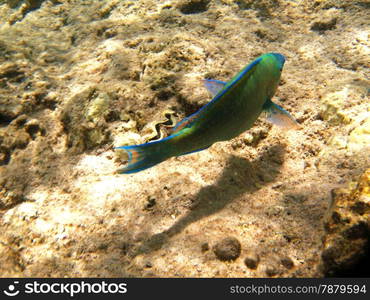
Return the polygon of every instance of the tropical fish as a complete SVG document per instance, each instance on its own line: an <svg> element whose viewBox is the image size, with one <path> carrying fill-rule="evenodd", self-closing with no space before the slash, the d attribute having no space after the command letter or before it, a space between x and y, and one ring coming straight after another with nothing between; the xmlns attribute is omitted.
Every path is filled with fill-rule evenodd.
<svg viewBox="0 0 370 300"><path fill-rule="evenodd" d="M251 127L262 112L266 111L268 120L275 124L289 129L298 127L297 123L286 110L271 101L272 97L277 89L285 59L283 55L278 53L268 53L259 57L244 68L227 83L217 80L209 79L204 80L204 85L215 98L196 112L178 123L169 136L160 140L137 145L116 147L126 151L128 155L128 165L117 172L122 173L134 173L151 167L172 157L193 153L206 149L216 142L229 140L237 136Z"/></svg>

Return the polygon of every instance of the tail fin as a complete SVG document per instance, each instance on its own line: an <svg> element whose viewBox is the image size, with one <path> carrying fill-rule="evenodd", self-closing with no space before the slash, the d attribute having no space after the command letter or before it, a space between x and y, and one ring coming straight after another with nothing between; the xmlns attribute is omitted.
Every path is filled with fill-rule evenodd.
<svg viewBox="0 0 370 300"><path fill-rule="evenodd" d="M163 148L161 144L162 144L164 140L138 145L117 147L114 149L122 149L126 151L128 155L128 165L125 167L117 170L118 173L125 174L135 173L144 170L153 166L171 157L162 151Z"/></svg>

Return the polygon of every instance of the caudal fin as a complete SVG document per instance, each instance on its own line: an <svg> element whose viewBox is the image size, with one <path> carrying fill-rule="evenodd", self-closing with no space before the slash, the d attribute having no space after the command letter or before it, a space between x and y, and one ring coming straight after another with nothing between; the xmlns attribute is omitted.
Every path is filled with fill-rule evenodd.
<svg viewBox="0 0 370 300"><path fill-rule="evenodd" d="M121 146L114 149L121 149L126 151L128 155L128 165L125 167L117 170L118 173L125 174L135 173L144 170L153 166L167 159L169 157L161 151L162 147L158 144L164 140L155 142L138 145L128 146Z"/></svg>

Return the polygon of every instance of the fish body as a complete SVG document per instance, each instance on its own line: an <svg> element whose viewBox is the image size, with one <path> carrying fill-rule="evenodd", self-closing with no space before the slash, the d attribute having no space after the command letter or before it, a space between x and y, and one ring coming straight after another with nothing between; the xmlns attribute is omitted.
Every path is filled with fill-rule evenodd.
<svg viewBox="0 0 370 300"><path fill-rule="evenodd" d="M232 139L253 126L254 123L263 110L268 111L270 121L286 127L295 127L296 123L286 111L271 101L279 83L282 69L285 62L284 56L278 53L268 53L259 57L243 69L227 83L216 80L205 80L205 86L214 96L213 100L204 106L198 111L180 122L175 128L171 135L161 140L139 145L116 147L127 151L129 158L129 164L118 172L123 173L133 173L146 169L174 156L178 156L203 150L209 147L216 142Z"/></svg>

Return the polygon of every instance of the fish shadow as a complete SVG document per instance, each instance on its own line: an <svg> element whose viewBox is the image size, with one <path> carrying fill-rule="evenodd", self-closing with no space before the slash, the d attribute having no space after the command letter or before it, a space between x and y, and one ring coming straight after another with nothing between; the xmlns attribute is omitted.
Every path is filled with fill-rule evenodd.
<svg viewBox="0 0 370 300"><path fill-rule="evenodd" d="M132 257L142 254L146 254L159 249L166 243L168 239L184 230L190 224L215 213L221 210L234 200L245 193L254 193L265 185L274 181L278 175L284 160L285 145L278 144L265 149L260 156L253 160L249 161L239 156L231 155L227 161L222 173L217 182L209 186L201 188L198 193L194 196L193 203L189 212L176 221L170 228L160 233L153 235L145 240L131 252Z"/></svg>

